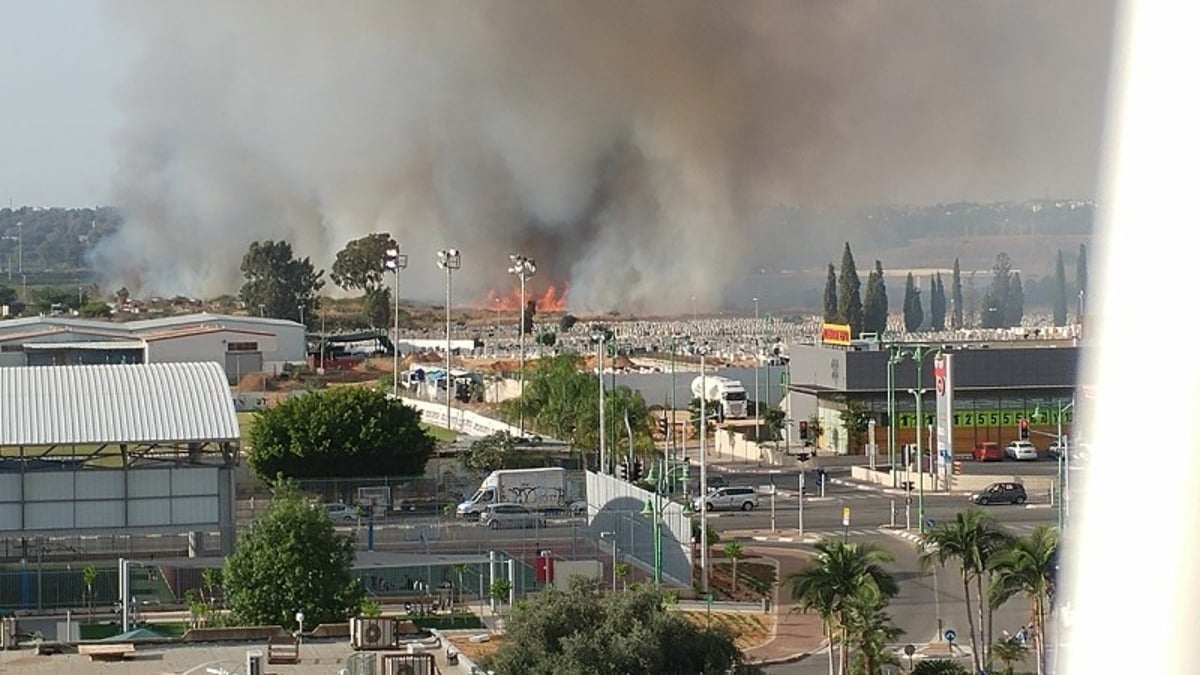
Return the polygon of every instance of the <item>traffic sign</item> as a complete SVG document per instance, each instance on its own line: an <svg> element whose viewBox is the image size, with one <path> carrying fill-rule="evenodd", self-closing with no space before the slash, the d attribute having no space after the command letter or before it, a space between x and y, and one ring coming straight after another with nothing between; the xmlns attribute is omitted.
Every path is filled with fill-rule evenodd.
<svg viewBox="0 0 1200 675"><path fill-rule="evenodd" d="M906 656L911 656L915 653L916 649L914 645L910 644L906 644L903 649Z"/></svg>
<svg viewBox="0 0 1200 675"><path fill-rule="evenodd" d="M956 632L952 629L946 629L944 635L947 642L953 643L957 636Z"/></svg>
<svg viewBox="0 0 1200 675"><path fill-rule="evenodd" d="M931 529L935 526L935 522L933 518L928 518L925 522L926 529Z"/></svg>
<svg viewBox="0 0 1200 675"><path fill-rule="evenodd" d="M913 503L913 498L910 496L905 498L907 499L905 500L907 505L912 505Z"/></svg>
<svg viewBox="0 0 1200 675"><path fill-rule="evenodd" d="M850 507L847 506L842 508L842 521L843 527L849 527L850 523Z"/></svg>

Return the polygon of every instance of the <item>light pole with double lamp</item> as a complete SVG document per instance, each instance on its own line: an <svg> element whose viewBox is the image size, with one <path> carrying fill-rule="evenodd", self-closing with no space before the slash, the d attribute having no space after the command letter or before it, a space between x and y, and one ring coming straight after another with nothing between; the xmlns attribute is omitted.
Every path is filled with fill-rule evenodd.
<svg viewBox="0 0 1200 675"><path fill-rule="evenodd" d="M662 580L663 557L661 531L661 520L664 514L665 506L662 502L661 495L656 492L648 497L641 510L641 515L652 519L653 555L653 579L656 586L661 586Z"/></svg>
<svg viewBox="0 0 1200 675"><path fill-rule="evenodd" d="M700 412L700 447L699 451L700 467L700 516L701 524L700 529L702 584L702 592L707 594L709 590L708 547L707 521L708 511L705 498L707 494L706 430L707 424L706 399L707 391L705 358L709 350L707 346L700 346L698 351L700 358L701 381Z"/></svg>
<svg viewBox="0 0 1200 675"><path fill-rule="evenodd" d="M527 279L536 273L536 264L534 260L518 254L509 255L511 264L507 271L511 274L516 275L520 281L520 305L518 309L519 323L518 329L519 345L519 389L520 403L518 407L519 413L519 425L520 435L524 437L524 383L525 379L524 356L524 337L526 330L525 288Z"/></svg>
<svg viewBox="0 0 1200 675"><path fill-rule="evenodd" d="M605 440L606 433L605 428L605 396L604 373L604 354L606 334L603 330L596 330L591 337L597 343L597 369L599 388L599 445L598 472L602 474L610 473L608 469L608 461L606 453Z"/></svg>
<svg viewBox="0 0 1200 675"><path fill-rule="evenodd" d="M452 430L453 428L451 419L453 394L453 379L451 373L451 303L452 273L461 268L461 252L457 249L451 248L442 250L437 253L437 266L446 271L446 305L445 316L446 338L446 370L445 374L446 390L446 401L447 429Z"/></svg>
<svg viewBox="0 0 1200 675"><path fill-rule="evenodd" d="M889 471L894 489L898 486L896 471L896 443L895 424L896 420L895 391L895 365L905 358L901 350L895 345L889 345L887 361L887 403L888 425L888 453Z"/></svg>
<svg viewBox="0 0 1200 675"><path fill-rule="evenodd" d="M755 347L754 354L755 361L754 370L755 381L754 390L755 422L755 443L761 442L760 419L761 421L760 407L759 384L759 376L760 362L759 353L761 346L759 343L759 301L757 297L752 298L754 305L754 318L755 322L754 343Z"/></svg>
<svg viewBox="0 0 1200 675"><path fill-rule="evenodd" d="M392 392L393 396L398 396L398 352L400 277L399 272L407 267L407 255L401 252L398 242L396 245L387 249L385 253L385 267L394 274L393 334L392 338L393 358L393 385Z"/></svg>
<svg viewBox="0 0 1200 675"><path fill-rule="evenodd" d="M911 357L916 366L916 387L907 391L916 398L916 449L917 453L919 486L918 497L918 528L920 533L924 534L925 530L924 503L924 484L925 480L924 459L921 440L923 423L922 406L922 397L926 390L921 388L921 383L924 358L931 354L938 355L943 351L939 348L931 348L925 345L916 345L913 349L899 352L901 357Z"/></svg>

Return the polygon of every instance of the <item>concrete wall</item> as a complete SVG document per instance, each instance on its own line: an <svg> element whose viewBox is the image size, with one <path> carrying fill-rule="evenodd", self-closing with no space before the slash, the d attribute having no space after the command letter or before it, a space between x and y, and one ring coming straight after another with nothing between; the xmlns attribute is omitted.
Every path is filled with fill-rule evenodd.
<svg viewBox="0 0 1200 675"><path fill-rule="evenodd" d="M1049 498L1050 493L1057 480L1056 476L1024 476L1015 474L950 474L949 479L949 493L972 493L983 489L996 482L1012 482L1024 485L1031 502L1044 501ZM851 477L855 480L888 487L893 484L888 471L878 470L874 471L865 466L854 466L851 471ZM947 491L946 475L940 474L921 473L914 470L908 474L914 485L914 489L920 489L920 480L924 479L924 487L926 491L943 492ZM903 468L899 468L900 480L904 480Z"/></svg>

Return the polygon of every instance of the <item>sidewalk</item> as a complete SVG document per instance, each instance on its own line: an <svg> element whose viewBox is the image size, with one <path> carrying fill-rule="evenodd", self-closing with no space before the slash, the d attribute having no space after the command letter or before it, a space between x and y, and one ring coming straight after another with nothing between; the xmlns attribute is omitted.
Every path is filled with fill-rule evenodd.
<svg viewBox="0 0 1200 675"><path fill-rule="evenodd" d="M804 569L808 563L809 556L798 549L755 544L746 548L747 557L760 557L776 561L778 576L772 606L772 612L775 622L771 637L768 641L745 651L747 660L756 663L780 663L798 660L821 649L825 642L821 621L818 615L812 613L792 612L795 605L790 596L790 587L785 583L789 576Z"/></svg>

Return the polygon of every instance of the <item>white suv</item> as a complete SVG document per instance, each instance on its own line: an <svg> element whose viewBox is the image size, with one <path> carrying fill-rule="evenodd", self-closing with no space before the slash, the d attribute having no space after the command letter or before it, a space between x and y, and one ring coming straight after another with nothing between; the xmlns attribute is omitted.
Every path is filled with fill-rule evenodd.
<svg viewBox="0 0 1200 675"><path fill-rule="evenodd" d="M1038 452L1035 446L1029 441L1019 440L1009 442L1005 449L1005 456L1015 460L1038 460Z"/></svg>
<svg viewBox="0 0 1200 675"><path fill-rule="evenodd" d="M702 508L708 510L731 509L739 509L745 511L752 510L758 506L758 496L754 488L746 487L722 487L711 491L703 497L696 497L693 502L693 508L698 510Z"/></svg>

